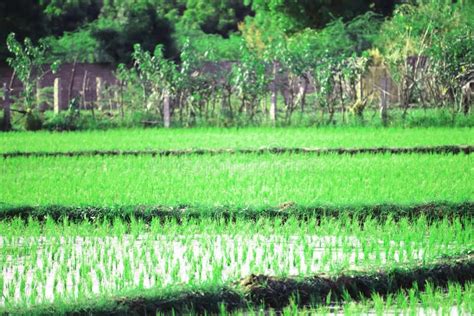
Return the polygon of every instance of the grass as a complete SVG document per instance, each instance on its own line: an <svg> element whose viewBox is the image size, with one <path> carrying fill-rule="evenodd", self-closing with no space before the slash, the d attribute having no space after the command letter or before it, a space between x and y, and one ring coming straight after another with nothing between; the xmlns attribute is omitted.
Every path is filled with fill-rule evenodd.
<svg viewBox="0 0 474 316"><path fill-rule="evenodd" d="M107 150L148 150L187 149L196 148L207 149L228 148L241 149L265 147L315 147L323 148L346 147L350 148L359 147L403 147L453 145L474 145L474 128L416 128L410 129L394 128L386 129L382 128L342 127L334 128L326 127L324 128L256 128L233 129L213 128L181 129L136 129L59 133L39 132L22 132L0 133L0 152L33 152Z"/></svg>
<svg viewBox="0 0 474 316"><path fill-rule="evenodd" d="M282 310L268 310L263 307L231 313L231 315L281 315L285 316L290 315L472 315L474 312L474 283L469 283L464 288L456 284L452 284L446 289L448 290L430 287L425 291L420 291L413 289L407 292L402 292L390 294L385 297L375 294L369 299L359 302L345 302L345 304L337 304L330 306L313 306L301 307L294 301L287 307Z"/></svg>
<svg viewBox="0 0 474 316"><path fill-rule="evenodd" d="M444 201L456 203L470 201L474 199L474 157L466 155L360 155L356 156L334 155L315 156L302 154L262 155L247 154L237 155L170 157L142 157L18 158L4 160L0 166L0 202L11 205L44 205L83 206L155 205L172 206L188 205L218 208L224 206L263 208L296 204L301 206L322 205L334 206L394 203L399 205Z"/></svg>
<svg viewBox="0 0 474 316"><path fill-rule="evenodd" d="M190 220L182 225L170 220L164 223L154 219L149 225L136 220L128 224L120 220L73 223L66 220L60 223L49 220L42 224L34 220L27 221L17 220L0 222L1 267L0 278L3 295L0 305L7 311L22 306L30 308L48 303L65 302L72 304L94 298L93 301L110 296L119 297L131 291L145 291L149 289L162 296L169 291L187 290L192 292L200 288L218 289L253 273L275 276L304 277L324 272L334 276L348 270L366 271L395 268L406 265L430 264L441 256L453 256L473 249L474 227L472 219L456 220L452 222L444 220L430 225L423 217L413 222L405 220L396 223L390 220L381 223L367 219L362 227L359 222L348 219L323 219L321 225L317 225L317 220L311 220L304 226L294 217L283 222L270 218L262 218L256 222L245 220L230 222L211 220Z"/></svg>

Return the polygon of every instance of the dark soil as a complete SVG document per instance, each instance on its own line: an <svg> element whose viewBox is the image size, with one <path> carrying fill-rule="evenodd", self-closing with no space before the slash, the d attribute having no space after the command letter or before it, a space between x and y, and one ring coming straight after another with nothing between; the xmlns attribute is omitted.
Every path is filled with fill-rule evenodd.
<svg viewBox="0 0 474 316"><path fill-rule="evenodd" d="M446 146L414 147L403 147L399 148L385 147L361 148L293 148L279 147L267 148L245 149L206 149L162 150L91 150L87 151L53 152L6 152L0 154L4 159L18 157L53 157L62 156L67 157L90 156L139 156L143 155L158 156L207 155L230 154L267 154L300 153L320 155L327 154L353 155L360 154L384 154L386 153L395 154L471 154L474 150L474 146L444 145Z"/></svg>
<svg viewBox="0 0 474 316"><path fill-rule="evenodd" d="M371 273L346 273L337 277L317 276L300 280L289 278L276 278L263 275L252 275L239 282L240 286L244 288L245 297L254 304L264 305L268 308L280 309L288 305L291 298L297 298L300 305L319 304L324 304L330 294L330 303L344 300L344 292L348 293L353 300L358 300L362 298L370 298L373 292L383 296L416 287L423 292L427 283L442 288L447 287L448 283L457 283L462 285L474 279L474 254L450 260L444 259L433 265L415 267L408 269L400 269Z"/></svg>
<svg viewBox="0 0 474 316"><path fill-rule="evenodd" d="M0 220L4 220L16 218L28 219L30 217L34 219L43 220L47 217L56 220L60 220L66 217L72 221L81 221L85 219L91 220L108 218L109 219L120 218L127 221L133 218L149 222L155 218L159 218L163 222L173 219L179 223L185 219L195 219L204 218L223 219L230 222L240 219L258 220L260 218L279 218L285 220L291 217L304 221L315 218L319 220L325 217L338 218L345 217L359 220L362 224L369 217L383 222L389 217L396 221L402 218L416 219L424 215L429 222L444 219L467 218L474 218L474 202L453 203L449 202L433 202L424 204L404 205L388 204L353 206L302 206L290 203L271 208L263 208L215 207L188 206L184 205L175 207L157 206L131 205L106 207L86 206L79 206L75 207L56 205L34 206L13 206L0 203Z"/></svg>

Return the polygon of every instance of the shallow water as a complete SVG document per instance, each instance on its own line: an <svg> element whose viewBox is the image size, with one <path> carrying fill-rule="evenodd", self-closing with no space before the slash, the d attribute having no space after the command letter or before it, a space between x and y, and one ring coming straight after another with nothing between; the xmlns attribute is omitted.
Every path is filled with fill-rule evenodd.
<svg viewBox="0 0 474 316"><path fill-rule="evenodd" d="M258 274L298 276L329 272L339 269L357 269L422 259L426 250L414 243L392 242L387 243L377 240L360 240L352 236L343 237L310 235L296 236L224 234L162 235L150 234L95 237L0 237L0 275L3 286L3 296L0 300L0 306L14 304L36 304L47 301L52 303L56 298L73 299L84 296L113 293L126 289L141 288L156 288L193 283L198 284L206 282L220 283L245 277L252 273Z"/></svg>

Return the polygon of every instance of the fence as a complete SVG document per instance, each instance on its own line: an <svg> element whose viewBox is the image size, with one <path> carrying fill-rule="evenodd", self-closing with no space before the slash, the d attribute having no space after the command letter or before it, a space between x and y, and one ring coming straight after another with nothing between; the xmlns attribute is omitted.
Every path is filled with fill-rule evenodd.
<svg viewBox="0 0 474 316"><path fill-rule="evenodd" d="M56 73L46 72L38 83L36 96L40 111L52 110L56 113L68 108L70 102L75 98L80 101L78 105L81 109L116 109L120 104L120 98L115 88L113 93L109 93L108 87L116 86L119 82L115 76L115 68L108 64L98 64L72 63L62 65ZM373 94L374 98L381 99L382 117L390 104L398 102L399 98L397 86L383 67L371 67L360 80L360 94ZM273 80L268 87L272 92L272 100L269 115L272 120L276 119L276 101L279 94L285 99L290 97L291 93L295 93L291 89L302 90L302 80L297 81L297 87L292 86L288 74L280 70L277 63L267 70L272 73ZM0 87L3 87L3 99L4 121L8 121L10 117L10 103L22 90L22 84L14 75L13 71L7 66L0 66ZM211 73L219 76L219 73L231 71L234 63L229 61L205 63L199 73ZM165 127L170 125L170 107L172 112L173 105L169 97L163 103L163 118ZM304 88L306 94L310 95L316 93L317 89L310 80Z"/></svg>

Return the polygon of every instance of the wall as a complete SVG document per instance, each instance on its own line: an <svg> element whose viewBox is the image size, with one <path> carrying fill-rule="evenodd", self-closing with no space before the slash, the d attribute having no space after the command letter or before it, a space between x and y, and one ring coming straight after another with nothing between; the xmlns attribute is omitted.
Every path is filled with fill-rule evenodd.
<svg viewBox="0 0 474 316"><path fill-rule="evenodd" d="M65 110L68 106L68 102L69 88L72 82L72 88L70 94L71 98L80 96L85 87L85 97L86 105L95 102L97 98L96 91L96 77L102 78L105 86L116 84L116 79L114 75L114 70L113 66L106 64L91 64L77 63L75 66L75 71L73 71L74 65L70 63L61 65L57 73L47 72L40 81L40 88L53 87L55 78L60 78L60 108ZM8 66L0 66L0 88L5 82L9 87L12 76L12 69ZM22 84L15 78L12 83L12 95L17 95L22 88ZM49 101L41 107L44 109L48 108L52 109L53 105L52 96Z"/></svg>

